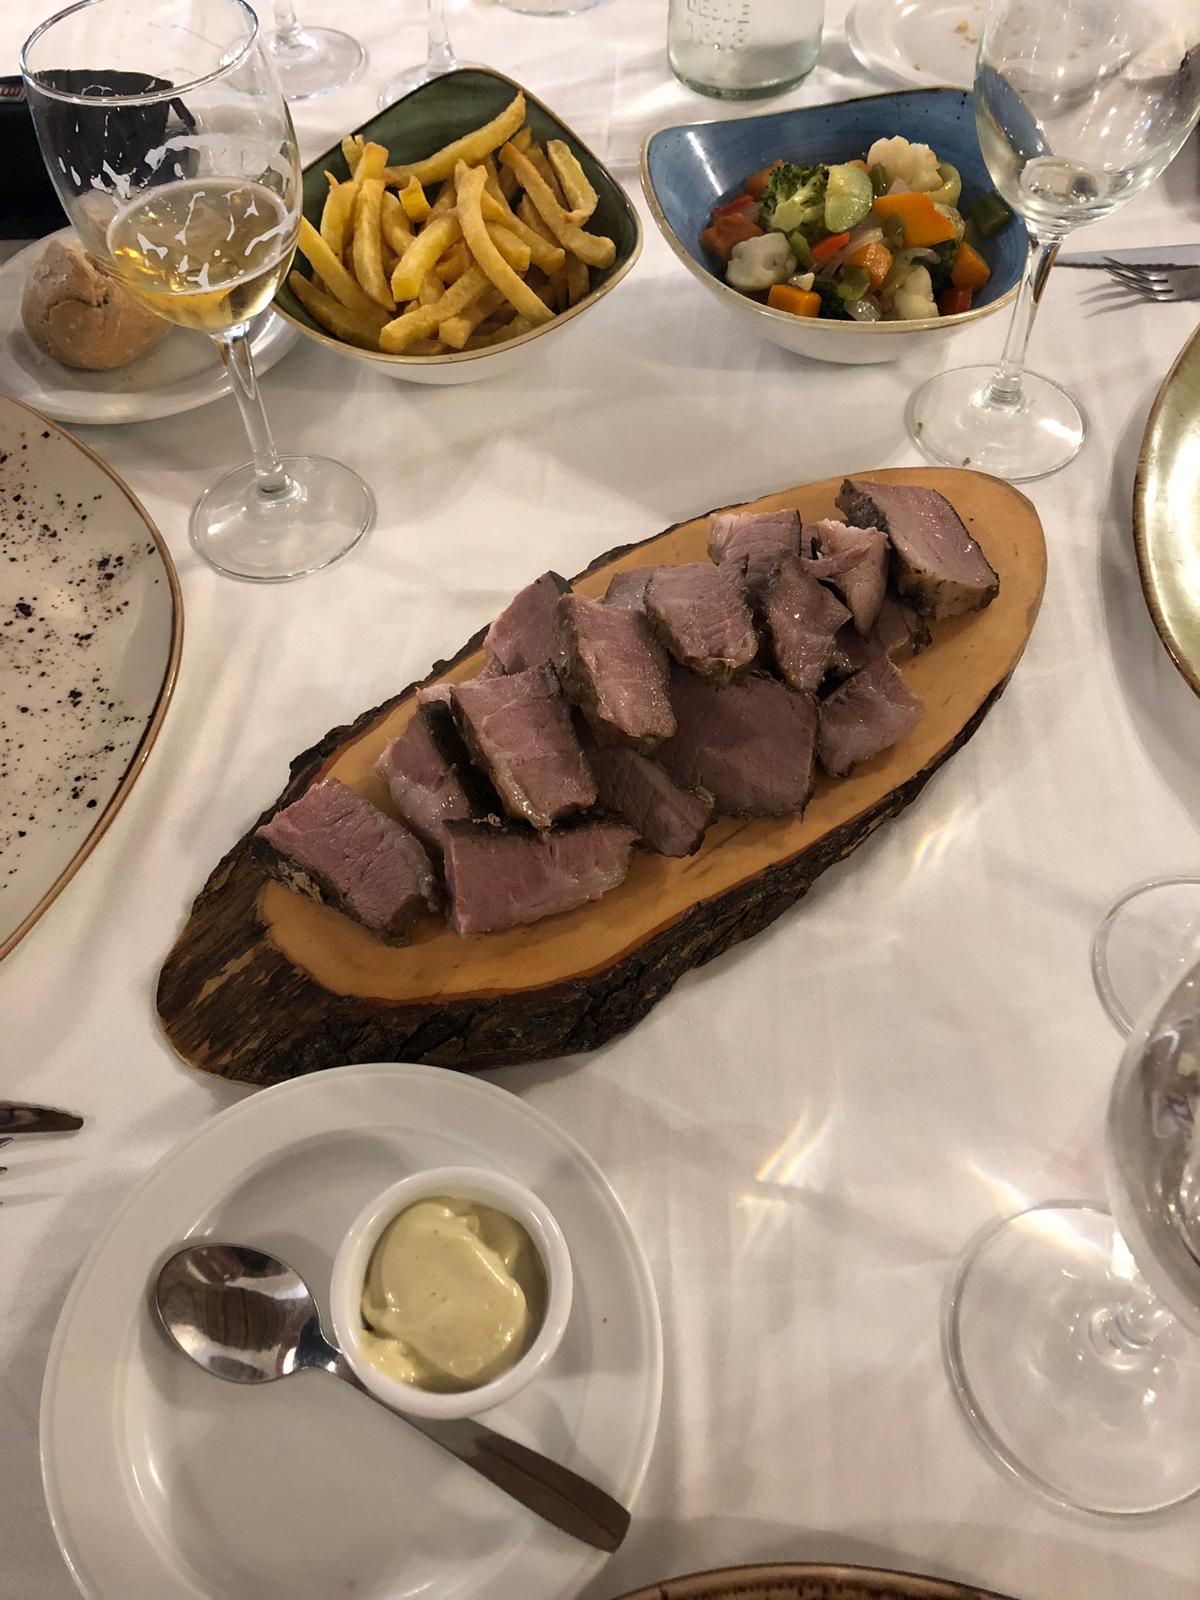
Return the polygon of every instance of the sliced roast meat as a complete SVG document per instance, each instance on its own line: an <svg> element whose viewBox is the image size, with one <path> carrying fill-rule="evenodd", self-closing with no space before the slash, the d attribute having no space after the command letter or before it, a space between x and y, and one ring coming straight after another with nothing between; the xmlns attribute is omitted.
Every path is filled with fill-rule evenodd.
<svg viewBox="0 0 1200 1600"><path fill-rule="evenodd" d="M821 764L835 778L908 736L918 724L923 712L923 701L908 688L898 670L885 654L879 654L820 703L817 743Z"/></svg>
<svg viewBox="0 0 1200 1600"><path fill-rule="evenodd" d="M410 927L427 910L435 910L439 902L438 884L429 858L416 836L339 780L329 779L315 784L255 832L255 850L271 874L295 890L343 910L386 939L402 944Z"/></svg>
<svg viewBox="0 0 1200 1600"><path fill-rule="evenodd" d="M646 567L618 571L611 579L604 598L605 604L645 614L645 590L654 568Z"/></svg>
<svg viewBox="0 0 1200 1600"><path fill-rule="evenodd" d="M828 678L836 684L843 681L862 669L879 655L881 648L873 636L864 639L852 622L848 620L839 630L834 640L827 665Z"/></svg>
<svg viewBox="0 0 1200 1600"><path fill-rule="evenodd" d="M635 829L642 845L655 853L677 857L689 856L698 850L715 811L711 794L680 787L658 762L629 748L601 745L585 733L584 746L597 783L599 806Z"/></svg>
<svg viewBox="0 0 1200 1600"><path fill-rule="evenodd" d="M806 571L807 563L797 555L789 554L781 559L766 587L760 606L760 615L778 671L793 688L815 692L827 670L837 632L850 618L850 613L833 594Z"/></svg>
<svg viewBox="0 0 1200 1600"><path fill-rule="evenodd" d="M613 822L593 821L540 834L517 828L501 828L485 823L449 823L444 861L451 927L462 936L500 931L572 909L598 898L622 882L627 874L635 835L631 828Z"/></svg>
<svg viewBox="0 0 1200 1600"><path fill-rule="evenodd" d="M671 691L679 732L656 751L656 758L680 786L710 792L719 814L771 816L802 812L812 789L816 716L814 697L794 690L774 679L755 673L732 685L716 686L679 667L672 670Z"/></svg>
<svg viewBox="0 0 1200 1600"><path fill-rule="evenodd" d="M613 606L571 593L560 597L555 628L564 663L563 680L568 693L601 739L649 749L676 730L668 692L668 658L643 615L620 606Z"/></svg>
<svg viewBox="0 0 1200 1600"><path fill-rule="evenodd" d="M999 578L949 502L936 491L910 485L846 479L836 501L852 524L878 528L888 534L893 550L892 571L897 590L922 614L937 619L985 608L999 591Z"/></svg>
<svg viewBox="0 0 1200 1600"><path fill-rule="evenodd" d="M546 664L558 665L558 657L553 625L557 600L570 589L567 581L552 571L548 571L520 591L489 627L483 645L487 663L485 674L516 673Z"/></svg>
<svg viewBox="0 0 1200 1600"><path fill-rule="evenodd" d="M918 654L932 641L928 624L917 612L891 594L886 594L872 633L872 638L893 661Z"/></svg>
<svg viewBox="0 0 1200 1600"><path fill-rule="evenodd" d="M490 816L498 818L503 810L499 797L485 774L474 762L456 718L452 685L440 684L428 689L419 690L417 696L418 714L424 723L437 753L445 765L452 769L463 792L469 809L464 815L480 818Z"/></svg>
<svg viewBox="0 0 1200 1600"><path fill-rule="evenodd" d="M813 575L827 576L849 607L855 626L863 636L868 635L876 622L887 588L889 546L887 536L875 528L852 528L840 521L828 519L815 525L813 530L817 539L817 560L848 564L838 570Z"/></svg>
<svg viewBox="0 0 1200 1600"><path fill-rule="evenodd" d="M473 680L454 686L454 712L473 759L487 773L507 813L542 829L575 812L587 809L596 799L595 785L571 723L569 707L554 671L545 665L501 677Z"/></svg>
<svg viewBox="0 0 1200 1600"><path fill-rule="evenodd" d="M710 523L709 554L713 562L743 563L747 591L755 600L761 595L772 573L783 556L799 552L801 527L799 513L791 508L777 511L751 513L725 512L714 515Z"/></svg>
<svg viewBox="0 0 1200 1600"><path fill-rule="evenodd" d="M428 847L440 851L446 821L468 819L472 814L471 805L454 763L445 759L419 709L410 719L401 735L387 746L376 763L376 771L385 779L394 806L402 819Z"/></svg>
<svg viewBox="0 0 1200 1600"><path fill-rule="evenodd" d="M741 568L731 562L718 566L703 562L655 568L645 592L646 612L652 624L676 661L714 682L726 682L749 667L758 653L759 643L747 601Z"/></svg>

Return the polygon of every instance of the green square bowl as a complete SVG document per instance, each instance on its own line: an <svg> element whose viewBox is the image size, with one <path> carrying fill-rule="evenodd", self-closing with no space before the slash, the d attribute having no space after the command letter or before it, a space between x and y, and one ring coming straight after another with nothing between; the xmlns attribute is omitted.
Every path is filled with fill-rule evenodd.
<svg viewBox="0 0 1200 1600"><path fill-rule="evenodd" d="M638 217L623 189L574 132L532 94L526 89L527 118L536 140L561 139L571 148L600 199L588 229L612 238L617 248L614 262L604 271L592 270L592 287L585 297L549 321L505 343L485 349L429 355L391 354L361 349L336 339L309 316L285 281L273 301L275 311L305 334L352 361L372 363L393 378L426 383L450 384L474 381L506 371L521 361L532 344L570 326L616 286L633 266L641 250L642 234ZM497 116L522 86L502 74L484 68L463 68L425 83L354 131L388 149L392 163L416 162ZM303 207L305 216L317 226L328 188L324 173L344 181L350 174L339 143L309 165L303 174ZM310 265L297 253L293 269L312 277Z"/></svg>

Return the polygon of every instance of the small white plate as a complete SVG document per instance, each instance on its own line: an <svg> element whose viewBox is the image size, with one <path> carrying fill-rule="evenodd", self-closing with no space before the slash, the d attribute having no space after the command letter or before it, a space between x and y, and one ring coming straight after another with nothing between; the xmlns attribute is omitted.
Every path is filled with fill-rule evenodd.
<svg viewBox="0 0 1200 1600"><path fill-rule="evenodd" d="M856 0L846 19L846 37L857 59L868 71L894 82L921 87L953 87L972 89L978 38L983 19L984 0Z"/></svg>
<svg viewBox="0 0 1200 1600"><path fill-rule="evenodd" d="M200 333L176 327L150 351L125 366L102 373L69 369L45 354L27 337L19 311L27 277L48 239L33 242L0 267L0 390L6 390L61 422L97 425L127 423L169 416L203 406L230 392L231 384L210 339ZM299 338L298 332L269 310L260 315L250 340L259 376L274 366ZM74 238L69 228L52 237Z"/></svg>
<svg viewBox="0 0 1200 1600"><path fill-rule="evenodd" d="M573 1257L576 1290L565 1338L545 1374L486 1418L489 1424L566 1463L632 1506L645 1474L657 1426L662 1380L662 1332L649 1268L619 1203L597 1166L571 1138L520 1099L483 1081L443 1069L390 1063L336 1068L261 1091L207 1123L166 1157L137 1188L86 1258L64 1305L48 1358L40 1415L43 1481L53 1526L76 1582L90 1600L327 1600L336 1593L364 1600L553 1600L576 1593L606 1557L553 1529L367 1398L317 1371L251 1389L220 1382L186 1360L157 1328L147 1296L161 1260L187 1238L208 1237L257 1246L288 1261L309 1281L327 1322L331 1262L347 1227L369 1198L408 1172L443 1163L493 1167L532 1187L557 1217Z"/></svg>
<svg viewBox="0 0 1200 1600"><path fill-rule="evenodd" d="M169 551L138 500L102 460L39 412L0 394L0 959L10 951L72 877L114 817L140 771L165 716L178 668L183 634L182 596Z"/></svg>

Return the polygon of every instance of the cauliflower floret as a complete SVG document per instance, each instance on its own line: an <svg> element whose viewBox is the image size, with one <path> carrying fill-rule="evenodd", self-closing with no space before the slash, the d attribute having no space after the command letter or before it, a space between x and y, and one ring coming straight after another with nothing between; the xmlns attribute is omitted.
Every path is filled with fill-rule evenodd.
<svg viewBox="0 0 1200 1600"><path fill-rule="evenodd" d="M743 292L761 291L786 281L795 270L796 262L785 236L775 232L769 232L764 235L744 240L734 245L726 271L726 281L733 287Z"/></svg>
<svg viewBox="0 0 1200 1600"><path fill-rule="evenodd" d="M891 181L889 192L931 192L942 187L944 181L938 170L937 156L927 144L910 142L902 136L877 139L870 148L867 158L868 166L882 165Z"/></svg>
<svg viewBox="0 0 1200 1600"><path fill-rule="evenodd" d="M932 281L928 270L923 266L916 266L904 279L897 288L893 300L893 316L900 320L911 320L938 316L938 312L933 293Z"/></svg>

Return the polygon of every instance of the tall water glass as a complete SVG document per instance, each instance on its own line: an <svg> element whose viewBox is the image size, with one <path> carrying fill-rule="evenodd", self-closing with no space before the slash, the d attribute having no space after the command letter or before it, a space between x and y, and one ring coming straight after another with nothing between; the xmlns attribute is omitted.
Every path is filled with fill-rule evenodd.
<svg viewBox="0 0 1200 1600"><path fill-rule="evenodd" d="M271 300L290 264L297 240L302 192L296 137L253 11L243 0L84 0L40 25L25 44L20 62L42 153L65 209L89 254L147 307L170 322L208 333L227 367L249 436L254 459L211 485L193 510L189 532L194 546L215 568L239 578L274 581L300 576L338 559L363 535L373 518L373 495L358 476L340 463L318 456L280 456L274 445L257 385L248 336L249 323Z"/></svg>
<svg viewBox="0 0 1200 1600"><path fill-rule="evenodd" d="M1200 3L1196 0L988 0L981 30L974 91L976 124L984 159L1000 194L1026 223L1031 253L999 368L967 367L940 374L916 391L909 402L907 421L916 444L934 460L977 468L1011 480L1033 479L1059 469L1076 455L1086 434L1083 415L1075 400L1051 380L1025 371L1026 353L1035 316L1056 254L1070 230L1113 213L1151 183L1180 149L1200 114Z"/></svg>
<svg viewBox="0 0 1200 1600"><path fill-rule="evenodd" d="M748 100L780 93L802 80L816 64L822 36L824 0L670 0L668 20L668 55L674 75L687 86L705 95L732 100Z"/></svg>

